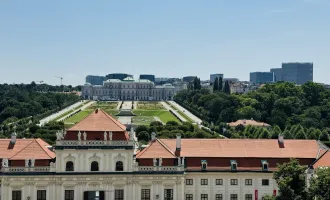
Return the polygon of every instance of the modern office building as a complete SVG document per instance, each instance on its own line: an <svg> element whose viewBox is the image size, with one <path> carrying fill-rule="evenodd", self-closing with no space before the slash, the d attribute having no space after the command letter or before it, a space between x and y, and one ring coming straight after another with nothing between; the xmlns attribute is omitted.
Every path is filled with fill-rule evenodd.
<svg viewBox="0 0 330 200"><path fill-rule="evenodd" d="M237 78L223 78L223 82L228 81L230 83L234 83L239 82L239 79Z"/></svg>
<svg viewBox="0 0 330 200"><path fill-rule="evenodd" d="M176 139L161 139L156 137L156 133L151 133L151 140L146 148L139 150L138 141L133 130L128 131L125 126L103 110L97 109L89 115L66 131L58 132L55 149L41 139L17 139L14 133L10 139L0 139L1 164L0 181L0 199L5 200L189 200L194 199L203 200L207 199L240 200L262 199L266 194L275 196L279 193L277 184L273 177L273 173L278 170L277 165L289 162L291 158L297 158L300 164L310 167L306 174L306 181L313 175L313 171L323 167L329 167L329 150L324 144L315 140L286 140L281 137L277 139L195 139L183 138L178 134Z"/></svg>
<svg viewBox="0 0 330 200"><path fill-rule="evenodd" d="M107 77L105 78L110 79L115 79L124 80L126 78L133 78L133 75L128 74L124 73L112 73L105 76Z"/></svg>
<svg viewBox="0 0 330 200"><path fill-rule="evenodd" d="M216 78L221 78L219 77L223 78L223 74L211 74L210 77L210 83L213 84Z"/></svg>
<svg viewBox="0 0 330 200"><path fill-rule="evenodd" d="M186 83L192 82L196 77L197 76L186 76L182 78L182 81Z"/></svg>
<svg viewBox="0 0 330 200"><path fill-rule="evenodd" d="M271 70L270 68L270 73L271 71L274 75L274 82L277 82L282 81L282 68L272 68Z"/></svg>
<svg viewBox="0 0 330 200"><path fill-rule="evenodd" d="M162 100L172 100L177 90L170 84L166 84L157 86L152 82L148 80L144 80L140 79L139 80L135 80L131 78L126 78L122 80L116 79L109 79L101 86L94 86L90 84L85 84L82 89L82 97L86 99L101 100L139 100L143 101Z"/></svg>
<svg viewBox="0 0 330 200"><path fill-rule="evenodd" d="M301 63L297 62L295 63L282 63L282 81L290 82L295 83L299 85L301 85L309 81L313 81L313 63Z"/></svg>
<svg viewBox="0 0 330 200"><path fill-rule="evenodd" d="M88 75L87 77L86 75L85 81L86 83L90 83L92 85L103 85L103 81L107 80L106 79L106 77L102 76Z"/></svg>
<svg viewBox="0 0 330 200"><path fill-rule="evenodd" d="M139 78L139 79L148 80L152 82L155 82L155 75L147 74L141 74Z"/></svg>
<svg viewBox="0 0 330 200"><path fill-rule="evenodd" d="M273 73L271 72L251 72L250 75L250 82L254 84L264 84L273 82Z"/></svg>

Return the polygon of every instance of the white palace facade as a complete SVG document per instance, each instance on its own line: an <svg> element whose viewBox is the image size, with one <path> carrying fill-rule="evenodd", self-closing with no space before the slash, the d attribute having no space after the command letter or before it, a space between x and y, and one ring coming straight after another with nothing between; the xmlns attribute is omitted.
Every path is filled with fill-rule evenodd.
<svg viewBox="0 0 330 200"><path fill-rule="evenodd" d="M327 153L328 149L318 141L312 140L280 140L217 139L185 139L178 135L176 139L158 139L152 133L151 141L147 148L139 151L134 131L126 131L126 127L102 110L96 110L64 133L57 133L56 147L52 147L40 139L17 139L14 133L11 139L0 139L1 175L1 200L158 200L259 200L266 194L273 195L278 195L278 189L276 183L273 179L273 173L276 169L276 164L288 161L291 157L298 158L301 164L308 165L314 164ZM318 166L326 162L322 161Z"/></svg>

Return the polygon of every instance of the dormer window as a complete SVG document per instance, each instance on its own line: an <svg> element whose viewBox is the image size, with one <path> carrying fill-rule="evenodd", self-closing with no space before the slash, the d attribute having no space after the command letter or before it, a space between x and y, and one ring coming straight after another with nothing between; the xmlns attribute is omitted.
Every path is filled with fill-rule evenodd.
<svg viewBox="0 0 330 200"><path fill-rule="evenodd" d="M233 171L237 171L237 164L236 160L232 160L230 161L231 167L232 172Z"/></svg>
<svg viewBox="0 0 330 200"><path fill-rule="evenodd" d="M201 163L201 168L203 171L207 170L207 161L206 160L202 160Z"/></svg>
<svg viewBox="0 0 330 200"><path fill-rule="evenodd" d="M262 166L262 170L264 171L268 171L268 162L266 160L262 160L261 162Z"/></svg>

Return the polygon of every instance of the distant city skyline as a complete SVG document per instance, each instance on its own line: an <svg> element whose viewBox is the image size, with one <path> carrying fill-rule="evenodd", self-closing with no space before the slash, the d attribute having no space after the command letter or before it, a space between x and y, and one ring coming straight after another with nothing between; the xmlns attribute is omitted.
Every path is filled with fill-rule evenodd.
<svg viewBox="0 0 330 200"><path fill-rule="evenodd" d="M206 3L194 0L170 1L114 1L100 0L96 2L81 0L47 2L39 0L19 1L4 1L0 3L0 83L29 83L33 81L44 81L49 84L60 85L60 80L54 76L63 77L63 84L79 85L84 84L86 75L104 75L114 72L128 73L137 77L141 74L153 74L159 77L173 77L196 76L208 81L210 74L220 73L227 77L236 77L241 80L249 80L249 73L255 71L267 71L271 68L280 68L283 62L314 62L314 82L330 83L328 76L330 69L330 42L329 38L330 32L330 0L284 0L270 1L252 0L248 2L244 0L228 1L210 0Z"/></svg>

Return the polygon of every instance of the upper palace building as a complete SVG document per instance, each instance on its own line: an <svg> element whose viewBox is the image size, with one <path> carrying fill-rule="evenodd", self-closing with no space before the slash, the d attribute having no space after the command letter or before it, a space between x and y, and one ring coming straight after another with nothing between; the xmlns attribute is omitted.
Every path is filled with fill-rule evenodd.
<svg viewBox="0 0 330 200"><path fill-rule="evenodd" d="M261 199L265 195L278 195L278 188L273 178L273 172L277 170L276 164L287 162L292 158L297 158L301 164L316 168L330 165L330 154L327 147L315 140L253 139L185 139L178 135L176 139L158 139L153 133L148 147L140 151L134 131L127 131L125 126L103 111L98 109L84 119L63 133L58 133L55 148L40 139L19 139L13 134L11 139L0 139L1 177L1 200L158 200L254 200Z"/></svg>

